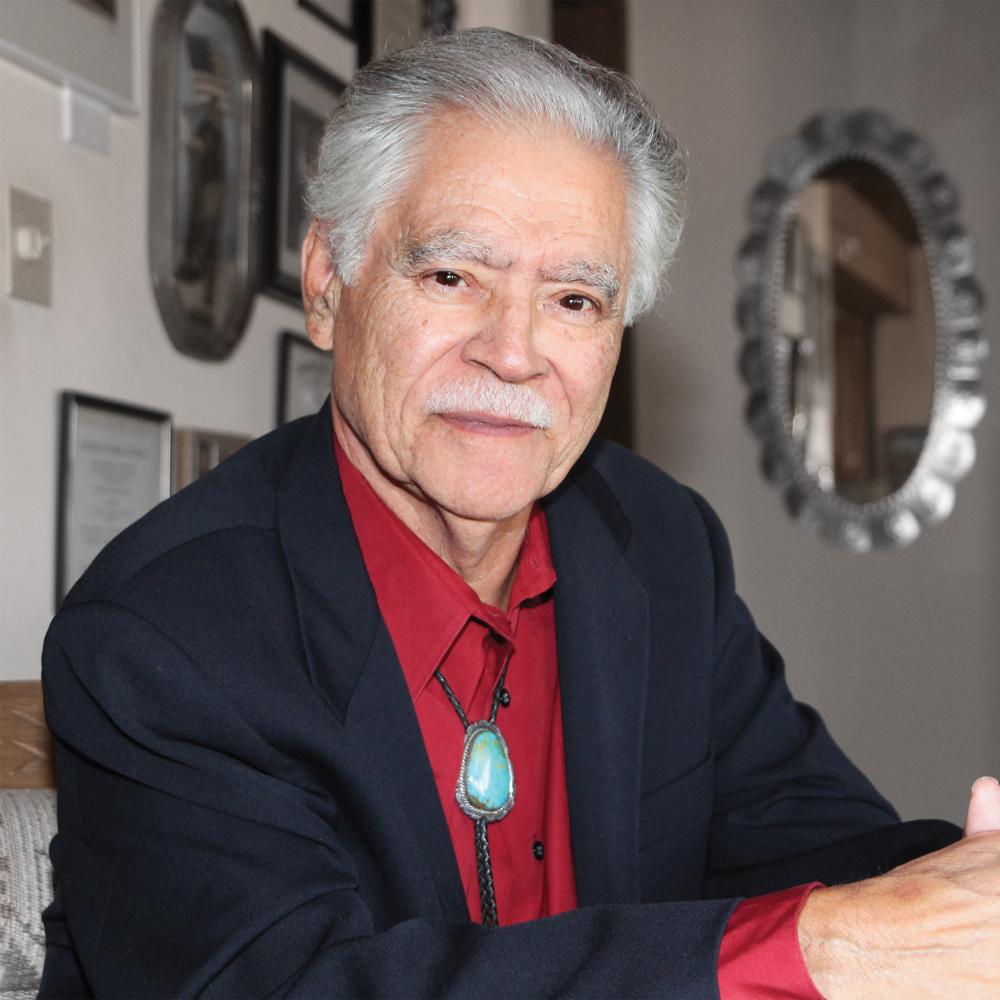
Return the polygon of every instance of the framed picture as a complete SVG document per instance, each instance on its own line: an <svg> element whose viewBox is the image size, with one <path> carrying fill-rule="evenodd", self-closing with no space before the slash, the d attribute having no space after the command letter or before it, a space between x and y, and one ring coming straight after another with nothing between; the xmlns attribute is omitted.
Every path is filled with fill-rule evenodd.
<svg viewBox="0 0 1000 1000"><path fill-rule="evenodd" d="M151 77L148 247L153 288L159 311L171 342L180 352L204 360L222 360L230 354L242 336L257 285L258 263L257 211L259 183L258 144L259 89L255 51L247 20L238 2L173 0L158 5L151 33L156 40Z"/></svg>
<svg viewBox="0 0 1000 1000"><path fill-rule="evenodd" d="M118 4L118 0L78 0L76 1L108 17L113 21L117 18Z"/></svg>
<svg viewBox="0 0 1000 1000"><path fill-rule="evenodd" d="M315 16L347 38L354 39L356 22L358 15L358 8L362 6L362 0L298 0L298 5Z"/></svg>
<svg viewBox="0 0 1000 1000"><path fill-rule="evenodd" d="M414 43L424 36L448 33L456 27L456 0L369 0L356 4L354 21L354 32L358 42L358 66Z"/></svg>
<svg viewBox="0 0 1000 1000"><path fill-rule="evenodd" d="M169 495L171 463L171 417L166 413L76 392L62 393L56 569L56 606L102 548L125 528Z"/></svg>
<svg viewBox="0 0 1000 1000"><path fill-rule="evenodd" d="M289 331L282 331L279 343L279 374L277 396L277 424L282 424L302 416L312 415L319 410L330 391L332 375L332 353L315 348L305 336Z"/></svg>
<svg viewBox="0 0 1000 1000"><path fill-rule="evenodd" d="M176 428L173 433L173 492L177 492L213 469L253 439L248 436L194 428Z"/></svg>
<svg viewBox="0 0 1000 1000"><path fill-rule="evenodd" d="M304 198L306 181L314 165L326 122L344 88L343 83L269 31L264 31L265 148L267 152L265 172L263 284L266 290L296 304L300 303L300 251L310 220Z"/></svg>
<svg viewBox="0 0 1000 1000"><path fill-rule="evenodd" d="M134 114L140 110L141 73L140 62L140 17L135 0L0 0L0 57L7 58L59 84L66 85L118 112Z"/></svg>

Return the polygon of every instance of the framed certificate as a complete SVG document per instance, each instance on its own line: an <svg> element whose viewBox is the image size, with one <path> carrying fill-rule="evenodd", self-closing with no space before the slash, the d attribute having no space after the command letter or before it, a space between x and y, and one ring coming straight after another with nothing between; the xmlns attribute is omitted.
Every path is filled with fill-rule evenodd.
<svg viewBox="0 0 1000 1000"><path fill-rule="evenodd" d="M312 415L319 410L331 390L332 370L332 353L316 348L305 336L285 330L281 335L279 351L279 374L277 394L277 421L279 425L302 416Z"/></svg>
<svg viewBox="0 0 1000 1000"><path fill-rule="evenodd" d="M141 105L141 17L135 0L0 0L0 58L7 58L58 84L67 86L119 113L137 114Z"/></svg>
<svg viewBox="0 0 1000 1000"><path fill-rule="evenodd" d="M56 576L56 606L102 548L116 535L170 494L171 419L169 414L74 392L63 392L59 473Z"/></svg>

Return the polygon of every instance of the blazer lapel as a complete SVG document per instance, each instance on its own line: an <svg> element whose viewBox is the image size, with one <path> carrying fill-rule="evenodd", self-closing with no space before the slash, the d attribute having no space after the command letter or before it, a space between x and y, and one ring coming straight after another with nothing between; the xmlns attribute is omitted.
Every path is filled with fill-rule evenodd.
<svg viewBox="0 0 1000 1000"><path fill-rule="evenodd" d="M625 562L623 551L628 525L604 480L586 466L545 504L557 580L555 589L558 659L573 857L579 904L639 902L638 855L639 773L648 663L648 597Z"/></svg>
<svg viewBox="0 0 1000 1000"><path fill-rule="evenodd" d="M279 529L296 597L305 656L313 683L342 727L341 736L362 752L363 760L375 766L370 786L381 791L380 802L396 814L390 826L408 828L409 838L399 843L417 845L428 874L423 890L416 890L413 902L418 912L425 912L430 884L446 919L468 920L468 910L454 854L420 729L394 648L378 609L342 492L332 445L332 427L328 403L312 421L291 461L279 498ZM408 873L411 885L420 881L411 863Z"/></svg>

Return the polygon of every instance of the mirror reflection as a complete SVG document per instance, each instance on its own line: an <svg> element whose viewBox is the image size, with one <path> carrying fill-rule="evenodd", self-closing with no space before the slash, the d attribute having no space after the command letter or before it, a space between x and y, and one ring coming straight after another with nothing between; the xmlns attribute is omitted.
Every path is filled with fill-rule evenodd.
<svg viewBox="0 0 1000 1000"><path fill-rule="evenodd" d="M820 171L801 192L786 232L783 280L777 309L778 344L786 363L791 438L799 460L822 489L860 505L892 495L905 483L921 454L930 422L935 380L935 319L928 264L913 213L892 178L885 171L862 159L843 159Z"/></svg>

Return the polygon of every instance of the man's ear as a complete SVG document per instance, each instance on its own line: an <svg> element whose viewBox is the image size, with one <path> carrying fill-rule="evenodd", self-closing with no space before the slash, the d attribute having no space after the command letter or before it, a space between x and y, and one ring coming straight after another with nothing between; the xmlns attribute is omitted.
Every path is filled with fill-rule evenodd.
<svg viewBox="0 0 1000 1000"><path fill-rule="evenodd" d="M334 321L342 284L331 257L327 242L326 226L314 218L303 242L301 254L301 274L302 296L305 312L307 334L313 344L323 350L332 350Z"/></svg>

